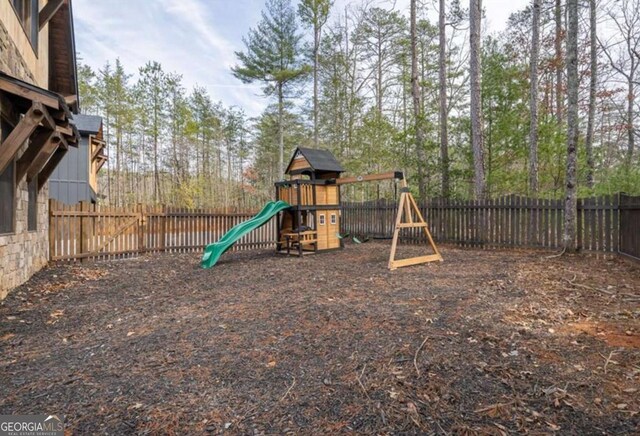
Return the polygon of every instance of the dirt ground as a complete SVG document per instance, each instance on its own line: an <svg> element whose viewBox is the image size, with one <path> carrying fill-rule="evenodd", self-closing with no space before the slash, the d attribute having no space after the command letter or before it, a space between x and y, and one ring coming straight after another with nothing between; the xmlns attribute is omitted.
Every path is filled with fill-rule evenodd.
<svg viewBox="0 0 640 436"><path fill-rule="evenodd" d="M65 414L69 434L187 434L203 432L237 434L325 434L330 433L426 434L639 434L640 421L640 264L628 260L581 255L549 259L549 253L528 251L486 251L443 248L444 262L389 271L385 268L390 245L374 242L302 259L278 256L271 251L230 253L212 270L199 269L197 254L144 256L139 259L50 267L10 294L0 306L0 414ZM418 253L417 248L402 247L405 254Z"/></svg>

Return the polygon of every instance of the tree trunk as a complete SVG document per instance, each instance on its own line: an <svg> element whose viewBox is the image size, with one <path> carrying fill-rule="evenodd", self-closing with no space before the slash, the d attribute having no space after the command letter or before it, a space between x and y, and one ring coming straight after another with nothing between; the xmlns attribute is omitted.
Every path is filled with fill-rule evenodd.
<svg viewBox="0 0 640 436"><path fill-rule="evenodd" d="M481 94L481 29L482 7L482 0L470 0L470 88L471 138L474 162L474 190L476 199L483 199L485 195L484 155L483 144L483 128Z"/></svg>
<svg viewBox="0 0 640 436"><path fill-rule="evenodd" d="M278 82L277 86L278 98L278 127L279 149L278 172L278 180L284 180L284 133L283 129L284 107L283 84Z"/></svg>
<svg viewBox="0 0 640 436"><path fill-rule="evenodd" d="M633 159L635 144L635 131L633 121L634 123L634 111L635 99L633 75L630 75L628 82L627 113L627 124L628 146L627 152L626 161L627 168L630 168ZM636 71L633 67L633 59L632 61L632 71Z"/></svg>
<svg viewBox="0 0 640 436"><path fill-rule="evenodd" d="M424 145L424 137L421 98L421 92L418 77L417 40L416 19L416 4L417 0L411 0L410 7L411 56L411 79L415 128L416 149L418 161L417 171L418 175L418 181L419 199L422 201L426 200L425 168L426 164Z"/></svg>
<svg viewBox="0 0 640 436"><path fill-rule="evenodd" d="M314 58L313 81L313 118L314 140L314 145L317 149L319 140L318 139L318 77L319 55L320 37L321 28L317 21L314 25Z"/></svg>
<svg viewBox="0 0 640 436"><path fill-rule="evenodd" d="M563 65L562 42L562 15L561 0L555 0L555 52L556 74L556 118L559 125L562 121L563 115L563 100L562 81Z"/></svg>
<svg viewBox="0 0 640 436"><path fill-rule="evenodd" d="M567 88L568 100L567 123L567 155L565 183L566 187L564 215L563 246L568 253L576 251L577 184L577 156L578 130L578 89L579 85L577 51L578 27L578 0L567 0L568 23L567 28Z"/></svg>
<svg viewBox="0 0 640 436"><path fill-rule="evenodd" d="M589 92L588 115L587 131L585 145L587 161L587 171L586 180L587 186L591 189L594 185L594 170L593 143L596 101L597 73L597 48L596 19L596 0L589 0L590 14L590 79Z"/></svg>
<svg viewBox="0 0 640 436"><path fill-rule="evenodd" d="M529 152L529 191L532 196L537 196L538 190L538 71L539 49L539 38L540 16L541 0L533 0L532 31L532 37L530 67L530 119Z"/></svg>
<svg viewBox="0 0 640 436"><path fill-rule="evenodd" d="M440 155L442 178L442 197L447 198L450 196L449 166L448 142L447 93L447 88L446 79L447 75L446 56L446 29L445 31L446 21L445 0L440 0L439 3L439 110L440 144Z"/></svg>

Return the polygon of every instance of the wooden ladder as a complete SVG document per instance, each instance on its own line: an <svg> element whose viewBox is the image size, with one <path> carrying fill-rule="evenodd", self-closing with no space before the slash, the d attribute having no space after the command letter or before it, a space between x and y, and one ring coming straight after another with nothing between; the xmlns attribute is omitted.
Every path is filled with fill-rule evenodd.
<svg viewBox="0 0 640 436"><path fill-rule="evenodd" d="M401 267L436 261L442 261L443 259L438 250L429 231L428 226L421 213L416 203L414 198L408 188L404 178L401 185L401 192L396 219L388 267L391 270ZM415 257L397 260L395 258L399 233L402 228L422 228L429 244L433 250L434 254ZM414 211L416 219L414 221Z"/></svg>

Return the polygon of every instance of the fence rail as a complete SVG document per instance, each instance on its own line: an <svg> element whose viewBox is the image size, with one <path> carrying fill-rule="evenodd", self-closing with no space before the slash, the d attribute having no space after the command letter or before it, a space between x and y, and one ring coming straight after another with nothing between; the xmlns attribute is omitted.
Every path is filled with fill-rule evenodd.
<svg viewBox="0 0 640 436"><path fill-rule="evenodd" d="M206 244L216 241L232 227L252 217L253 212L225 213L211 209L149 208L143 206L118 208L93 205L84 201L75 205L67 205L51 200L49 213L50 217L49 230L50 259L54 261L68 261L78 259L107 259L131 257L150 252L164 252L181 253L201 251ZM275 221L272 220L264 226L244 237L233 246L231 250L247 250L275 246Z"/></svg>
<svg viewBox="0 0 640 436"><path fill-rule="evenodd" d="M436 241L462 246L481 247L530 247L554 249L562 247L562 230L564 217L563 202L558 200L528 198L513 195L506 197L481 201L465 200L432 200L419 205ZM620 252L640 258L640 197L631 197L620 194L579 199L577 221L577 245L582 250L605 252ZM341 223L343 232L381 238L392 238L396 208L396 202L381 200L361 203L344 203ZM418 243L424 241L424 235L418 231L407 229L401 231L401 241L408 243Z"/></svg>

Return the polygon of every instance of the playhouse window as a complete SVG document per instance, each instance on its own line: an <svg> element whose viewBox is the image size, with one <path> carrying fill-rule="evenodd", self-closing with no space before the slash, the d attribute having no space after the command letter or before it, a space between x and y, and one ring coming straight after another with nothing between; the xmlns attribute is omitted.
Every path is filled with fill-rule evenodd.
<svg viewBox="0 0 640 436"><path fill-rule="evenodd" d="M337 223L337 217L335 213L333 213L334 214L331 214L330 218L330 222L333 226L334 225Z"/></svg>
<svg viewBox="0 0 640 436"><path fill-rule="evenodd" d="M325 216L324 214L320 214L319 217L319 224L321 225L325 225Z"/></svg>

